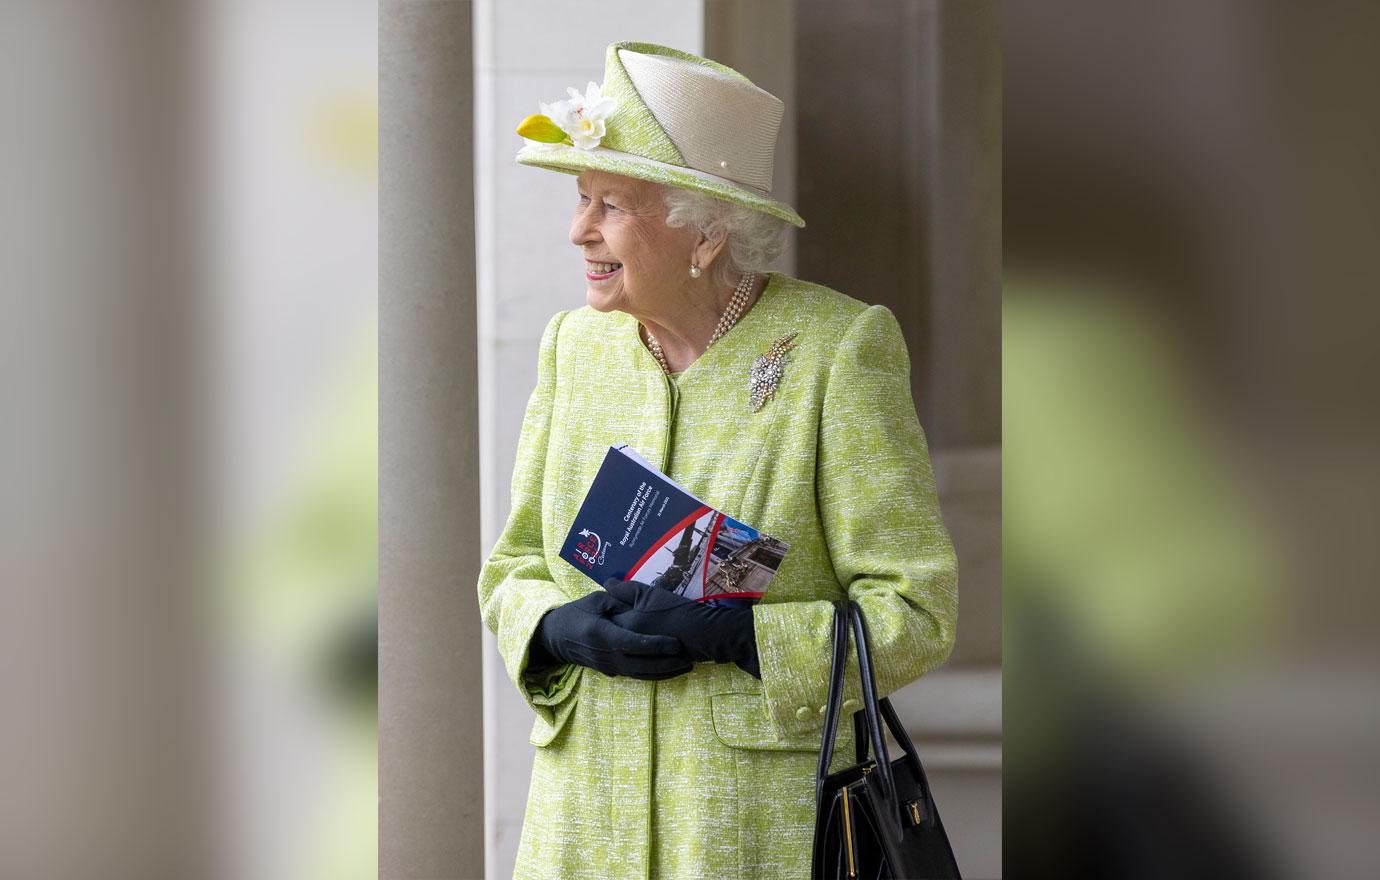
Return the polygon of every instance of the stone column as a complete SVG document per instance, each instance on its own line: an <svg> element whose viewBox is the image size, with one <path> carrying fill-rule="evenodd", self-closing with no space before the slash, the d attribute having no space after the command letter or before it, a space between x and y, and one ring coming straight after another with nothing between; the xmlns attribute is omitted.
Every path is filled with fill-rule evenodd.
<svg viewBox="0 0 1380 880"><path fill-rule="evenodd" d="M483 747L480 628L475 585L480 563L473 185L471 3L434 0L383 0L379 7L379 242L380 426L379 835L380 878L474 878L484 864Z"/></svg>

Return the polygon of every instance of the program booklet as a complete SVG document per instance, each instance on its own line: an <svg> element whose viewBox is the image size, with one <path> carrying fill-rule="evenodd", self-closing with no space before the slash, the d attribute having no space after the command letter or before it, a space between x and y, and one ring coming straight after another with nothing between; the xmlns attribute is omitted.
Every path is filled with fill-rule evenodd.
<svg viewBox="0 0 1380 880"><path fill-rule="evenodd" d="M601 586L610 577L639 581L695 600L727 605L751 605L762 599L789 546L705 504L656 468L625 443L610 447L580 508L559 555Z"/></svg>

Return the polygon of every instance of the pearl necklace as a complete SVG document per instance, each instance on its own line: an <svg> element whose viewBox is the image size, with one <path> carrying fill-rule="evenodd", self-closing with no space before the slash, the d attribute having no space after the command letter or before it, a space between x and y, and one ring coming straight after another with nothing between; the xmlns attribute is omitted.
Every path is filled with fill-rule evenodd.
<svg viewBox="0 0 1380 880"><path fill-rule="evenodd" d="M730 301L706 347L711 346L735 324L741 315L755 280L755 273L746 273L738 284ZM648 328L647 328L648 346L665 373L670 374L670 369L660 345Z"/></svg>

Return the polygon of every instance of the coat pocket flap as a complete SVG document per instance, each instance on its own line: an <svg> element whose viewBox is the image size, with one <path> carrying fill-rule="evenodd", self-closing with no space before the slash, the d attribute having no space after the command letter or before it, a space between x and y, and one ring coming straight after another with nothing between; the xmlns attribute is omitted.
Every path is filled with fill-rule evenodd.
<svg viewBox="0 0 1380 880"><path fill-rule="evenodd" d="M554 707L552 720L548 722L546 718L540 714L536 716L529 734L529 743L539 747L546 746L550 744L565 726L578 700L576 696L571 696L563 702Z"/></svg>
<svg viewBox="0 0 1380 880"><path fill-rule="evenodd" d="M781 738L770 716L763 693L714 693L711 697L711 708L714 730L721 742L732 747L748 749L802 750L819 751L822 737L817 733Z"/></svg>

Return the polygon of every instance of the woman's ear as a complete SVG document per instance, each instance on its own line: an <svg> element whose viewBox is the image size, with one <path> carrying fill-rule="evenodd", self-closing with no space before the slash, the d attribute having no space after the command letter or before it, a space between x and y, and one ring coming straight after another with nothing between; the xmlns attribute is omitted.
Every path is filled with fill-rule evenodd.
<svg viewBox="0 0 1380 880"><path fill-rule="evenodd" d="M692 255L692 261L703 270L708 270L724 248L727 238L722 232L715 231L711 237L701 233Z"/></svg>

